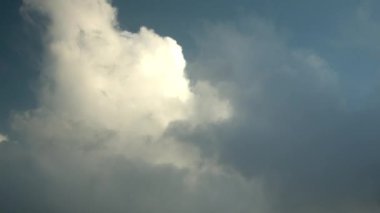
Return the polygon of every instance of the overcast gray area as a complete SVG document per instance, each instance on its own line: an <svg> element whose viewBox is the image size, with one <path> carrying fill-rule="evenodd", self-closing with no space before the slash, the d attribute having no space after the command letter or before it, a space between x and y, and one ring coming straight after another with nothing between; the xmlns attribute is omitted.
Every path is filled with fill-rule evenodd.
<svg viewBox="0 0 380 213"><path fill-rule="evenodd" d="M379 44L380 28L379 3L371 0L327 1L254 1L156 1L114 0L111 7L108 0L69 1L28 0L22 1L9 1L3 3L1 19L0 90L0 212L170 212L199 213L203 212L280 213L380 213L380 130ZM187 65L184 71L181 64L180 45Z"/></svg>
<svg viewBox="0 0 380 213"><path fill-rule="evenodd" d="M239 171L247 178L258 177L265 179L266 187L273 192L277 212L335 212L378 211L379 193L379 166L380 160L378 156L379 145L378 141L379 135L377 128L379 121L378 101L371 100L366 104L361 103L361 110L353 110L352 104L347 103L339 78L340 73L331 69L328 63L311 52L291 49L279 38L275 35L273 28L262 23L252 23L248 21L244 30L249 32L242 32L233 27L219 26L209 32L209 39L200 44L203 48L198 62L191 66L193 70L201 70L197 75L214 80L223 89L231 91L230 95L241 116L222 126L188 133L180 131L187 125L175 127L173 131L190 142L203 146L207 146L205 141L214 141L212 147L204 147L208 152L217 150L221 162ZM374 88L372 98L377 96L378 90Z"/></svg>

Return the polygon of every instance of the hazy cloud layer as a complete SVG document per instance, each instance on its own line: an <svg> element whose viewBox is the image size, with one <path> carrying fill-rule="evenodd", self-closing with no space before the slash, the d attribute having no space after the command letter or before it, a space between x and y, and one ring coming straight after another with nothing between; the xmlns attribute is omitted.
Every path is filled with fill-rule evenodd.
<svg viewBox="0 0 380 213"><path fill-rule="evenodd" d="M273 196L271 202L276 212L374 212L379 211L380 184L378 180L380 176L378 169L380 165L380 158L378 154L380 133L376 130L380 123L380 114L378 101L371 101L360 104L360 109L352 108L341 82L339 74L333 70L325 60L312 51L304 50L294 50L287 45L285 40L271 23L256 19L245 21L240 25L220 25L205 29L206 39L200 39L200 50L199 57L190 69L190 77L197 79L215 79L211 82L229 95L238 114L223 126L211 127L207 130L191 131L179 131L187 124L178 124L179 128L173 127L173 133L186 140L202 147L205 141L214 141L205 150L209 153L216 152L221 162L232 167L248 178L263 178L266 188ZM380 91L372 90L378 96Z"/></svg>

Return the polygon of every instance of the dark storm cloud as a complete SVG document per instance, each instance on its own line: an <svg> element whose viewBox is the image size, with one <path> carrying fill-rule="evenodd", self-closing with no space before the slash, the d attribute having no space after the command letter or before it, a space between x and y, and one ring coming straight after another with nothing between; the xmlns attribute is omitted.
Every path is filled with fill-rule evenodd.
<svg viewBox="0 0 380 213"><path fill-rule="evenodd" d="M380 156L377 152L380 148L380 133L378 129L380 122L379 104L360 104L360 109L354 108L348 103L340 81L340 74L331 69L327 62L315 53L304 50L295 50L290 48L271 24L257 20L244 22L244 28L222 25L206 29L206 39L200 39L200 57L196 58L189 70L192 78L214 79L214 83L233 101L237 116L230 122L218 127L206 127L188 132L184 131L186 124L177 124L172 127L174 134L203 148L207 155L219 156L220 162L240 172L248 178L262 178L272 193L275 212L371 212L379 210L380 187Z"/></svg>

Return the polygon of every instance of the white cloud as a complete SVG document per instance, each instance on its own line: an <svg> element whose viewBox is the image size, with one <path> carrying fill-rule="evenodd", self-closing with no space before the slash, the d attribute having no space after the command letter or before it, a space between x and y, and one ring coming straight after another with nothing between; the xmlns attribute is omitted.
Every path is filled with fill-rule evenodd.
<svg viewBox="0 0 380 213"><path fill-rule="evenodd" d="M0 133L0 143L6 142L8 139L8 137Z"/></svg>
<svg viewBox="0 0 380 213"><path fill-rule="evenodd" d="M14 126L36 141L70 141L84 145L90 143L98 143L110 150L131 158L140 158L152 163L167 164L183 167L195 164L200 160L197 148L172 139L163 138L163 134L171 121L188 120L197 125L201 123L219 122L231 116L231 107L227 101L220 98L218 92L206 82L199 83L194 89L190 88L185 71L186 62L183 56L181 47L172 38L159 36L152 30L142 27L140 31L135 33L120 30L115 17L115 9L105 0L68 1L64 0L53 1L42 0L24 0L25 9L37 10L50 18L47 35L47 47L46 61L41 80L40 105L38 109L16 116Z"/></svg>
<svg viewBox="0 0 380 213"><path fill-rule="evenodd" d="M106 0L69 1L65 0L24 0L24 11L37 10L50 18L47 28L45 61L40 80L39 108L14 115L12 126L23 140L32 145L32 163L38 164L35 179L48 177L48 181L42 183L49 196L49 208L71 211L116 212L136 212L232 212L236 211L248 212L253 208L258 209L262 208L259 184L254 181L248 181L232 171L227 172L213 159L201 156L199 148L193 144L184 142L166 132L172 122L183 121L189 123L192 128L212 123L217 124L232 117L232 107L229 102L221 97L219 91L206 81L198 82L191 88L185 72L186 63L180 46L172 38L159 36L154 31L143 27L139 32L135 33L120 30L115 19L115 11ZM60 207L62 203L74 203L71 199L80 200L81 205L67 205ZM44 199L39 198L36 205L43 205Z"/></svg>

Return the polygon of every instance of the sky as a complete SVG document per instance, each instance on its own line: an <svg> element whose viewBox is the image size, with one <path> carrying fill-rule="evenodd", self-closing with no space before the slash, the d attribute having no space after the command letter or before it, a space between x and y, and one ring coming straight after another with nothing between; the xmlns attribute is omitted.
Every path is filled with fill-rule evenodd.
<svg viewBox="0 0 380 213"><path fill-rule="evenodd" d="M0 8L0 212L94 212L169 213L173 212L196 213L210 212L227 213L367 213L380 212L380 100L379 72L380 68L380 2L372 0L322 0L318 1L282 0L192 0L2 0Z"/></svg>

